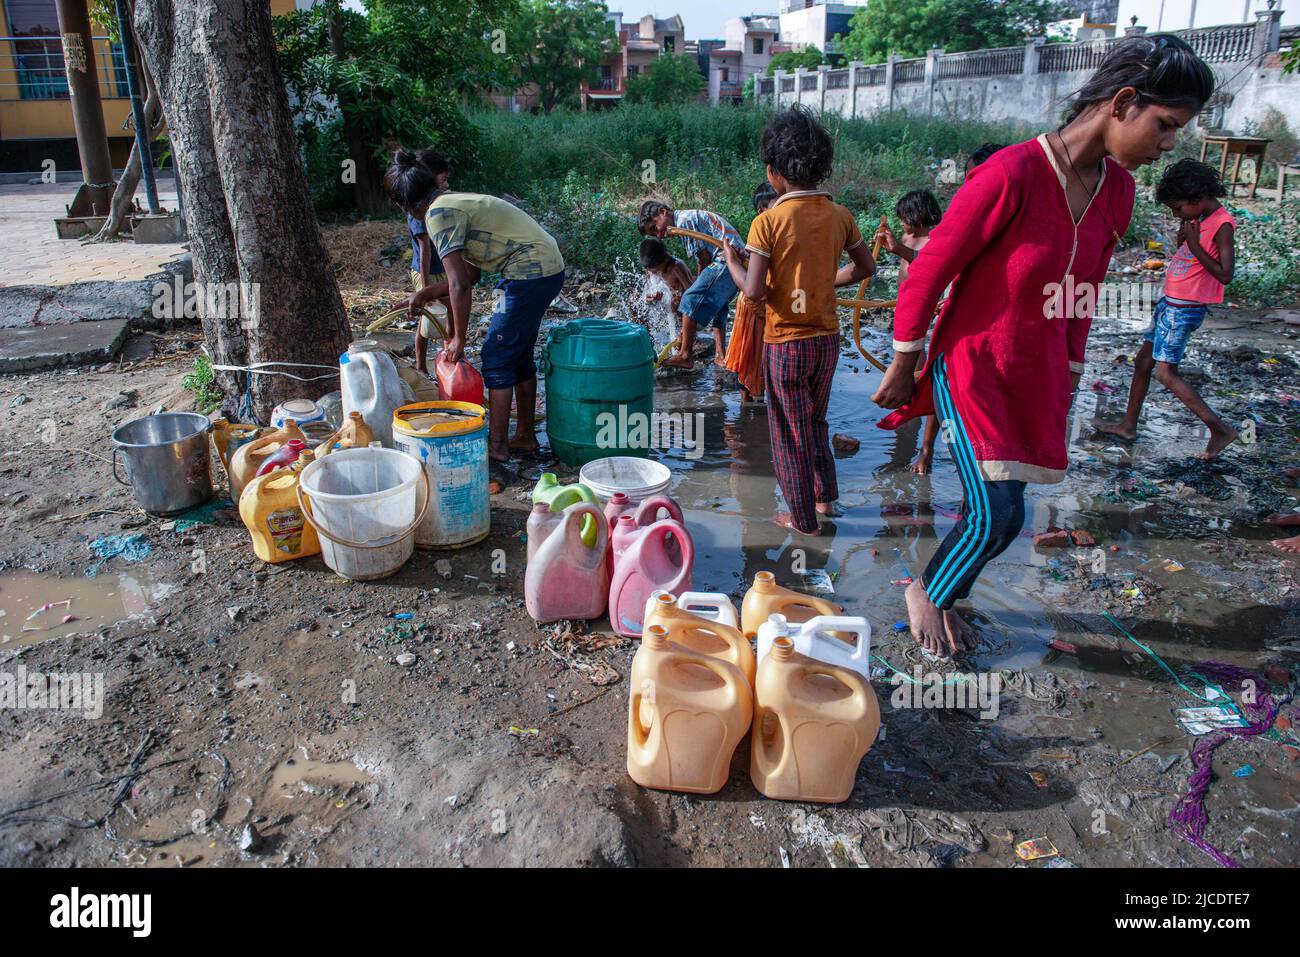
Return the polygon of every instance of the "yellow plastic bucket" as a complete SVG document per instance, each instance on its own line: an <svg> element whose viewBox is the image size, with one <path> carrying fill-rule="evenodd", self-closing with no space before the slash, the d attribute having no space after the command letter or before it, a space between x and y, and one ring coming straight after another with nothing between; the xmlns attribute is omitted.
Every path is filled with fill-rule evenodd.
<svg viewBox="0 0 1300 957"><path fill-rule="evenodd" d="M429 480L430 496L428 511L416 532L416 546L422 548L459 548L482 541L490 532L491 511L489 490L488 433L486 410L479 404L449 401L429 401L404 406L394 411L393 422L394 447L423 463Z"/></svg>

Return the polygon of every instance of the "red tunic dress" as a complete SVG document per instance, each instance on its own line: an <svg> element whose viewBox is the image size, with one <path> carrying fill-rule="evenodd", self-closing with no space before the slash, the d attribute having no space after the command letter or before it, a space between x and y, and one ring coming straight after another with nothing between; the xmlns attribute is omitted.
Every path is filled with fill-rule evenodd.
<svg viewBox="0 0 1300 957"><path fill-rule="evenodd" d="M946 287L953 288L935 323L925 368L911 403L885 417L879 425L890 430L913 417L934 414L932 364L943 353L955 405L971 442L984 479L1048 483L1062 480L1068 463L1066 441L1071 371L1081 372L1098 286L1103 282L1114 247L1127 228L1133 208L1134 183L1130 174L1108 157L1092 200L1076 226L1065 194L1066 172L1058 168L1044 136L1001 150L971 172L926 245L918 253L900 290L894 325L895 350L908 351L923 349L930 318Z"/></svg>

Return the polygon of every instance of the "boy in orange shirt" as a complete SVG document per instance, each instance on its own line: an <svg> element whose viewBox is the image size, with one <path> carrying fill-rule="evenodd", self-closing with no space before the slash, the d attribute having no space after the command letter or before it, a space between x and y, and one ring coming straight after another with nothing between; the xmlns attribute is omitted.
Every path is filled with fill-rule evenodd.
<svg viewBox="0 0 1300 957"><path fill-rule="evenodd" d="M875 264L850 211L834 203L828 193L815 188L831 174L834 148L830 135L809 110L797 106L774 117L763 133L760 149L768 180L778 195L776 202L753 221L745 248L751 253L747 269L737 249L723 246L730 276L750 300L765 303L764 359L769 428L776 475L789 510L774 517L777 524L805 534L820 534L818 515L834 515L838 489L826 415L834 372L838 360L840 328L835 299L837 286L857 283L875 273ZM847 251L853 262L839 269L840 256Z"/></svg>
<svg viewBox="0 0 1300 957"><path fill-rule="evenodd" d="M1136 437L1137 425L1153 372L1158 381L1176 395L1207 427L1210 433L1206 449L1197 456L1205 461L1215 457L1238 437L1238 431L1222 421L1177 369L1191 334L1202 324L1210 305L1224 302L1224 287L1232 280L1235 262L1234 236L1235 220L1218 199L1227 192L1214 168L1187 158L1168 167L1155 188L1155 198L1179 217L1178 250L1168 265L1162 297L1156 303L1152 324L1145 336L1144 344L1134 360L1134 372L1125 418L1118 423L1097 423L1097 430L1132 440Z"/></svg>

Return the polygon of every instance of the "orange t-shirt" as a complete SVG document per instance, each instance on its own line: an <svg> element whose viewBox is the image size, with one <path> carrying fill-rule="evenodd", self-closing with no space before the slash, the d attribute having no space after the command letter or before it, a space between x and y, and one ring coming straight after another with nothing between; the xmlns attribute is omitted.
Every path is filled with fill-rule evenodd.
<svg viewBox="0 0 1300 957"><path fill-rule="evenodd" d="M1182 243L1167 267L1164 288L1164 296L1182 301L1209 304L1223 303L1225 286L1212 276L1190 250L1187 244ZM1212 259L1220 260L1220 253L1214 240L1217 233L1225 223L1236 227L1235 221L1225 205L1203 217L1198 225L1199 238L1202 246Z"/></svg>
<svg viewBox="0 0 1300 957"><path fill-rule="evenodd" d="M768 259L765 343L776 343L840 333L834 281L841 254L864 241L850 211L832 201L828 193L820 191L798 191L783 194L776 203L753 221L747 239L747 249Z"/></svg>

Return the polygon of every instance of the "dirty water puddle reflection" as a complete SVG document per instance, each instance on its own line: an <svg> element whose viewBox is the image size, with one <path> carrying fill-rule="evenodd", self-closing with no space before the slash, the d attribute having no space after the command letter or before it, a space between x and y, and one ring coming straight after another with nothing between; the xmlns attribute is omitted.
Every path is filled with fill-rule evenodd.
<svg viewBox="0 0 1300 957"><path fill-rule="evenodd" d="M0 649L15 649L77 632L88 632L144 613L152 609L174 586L154 582L144 573L121 573L114 577L106 574L96 578L62 577L25 571L0 573Z"/></svg>

